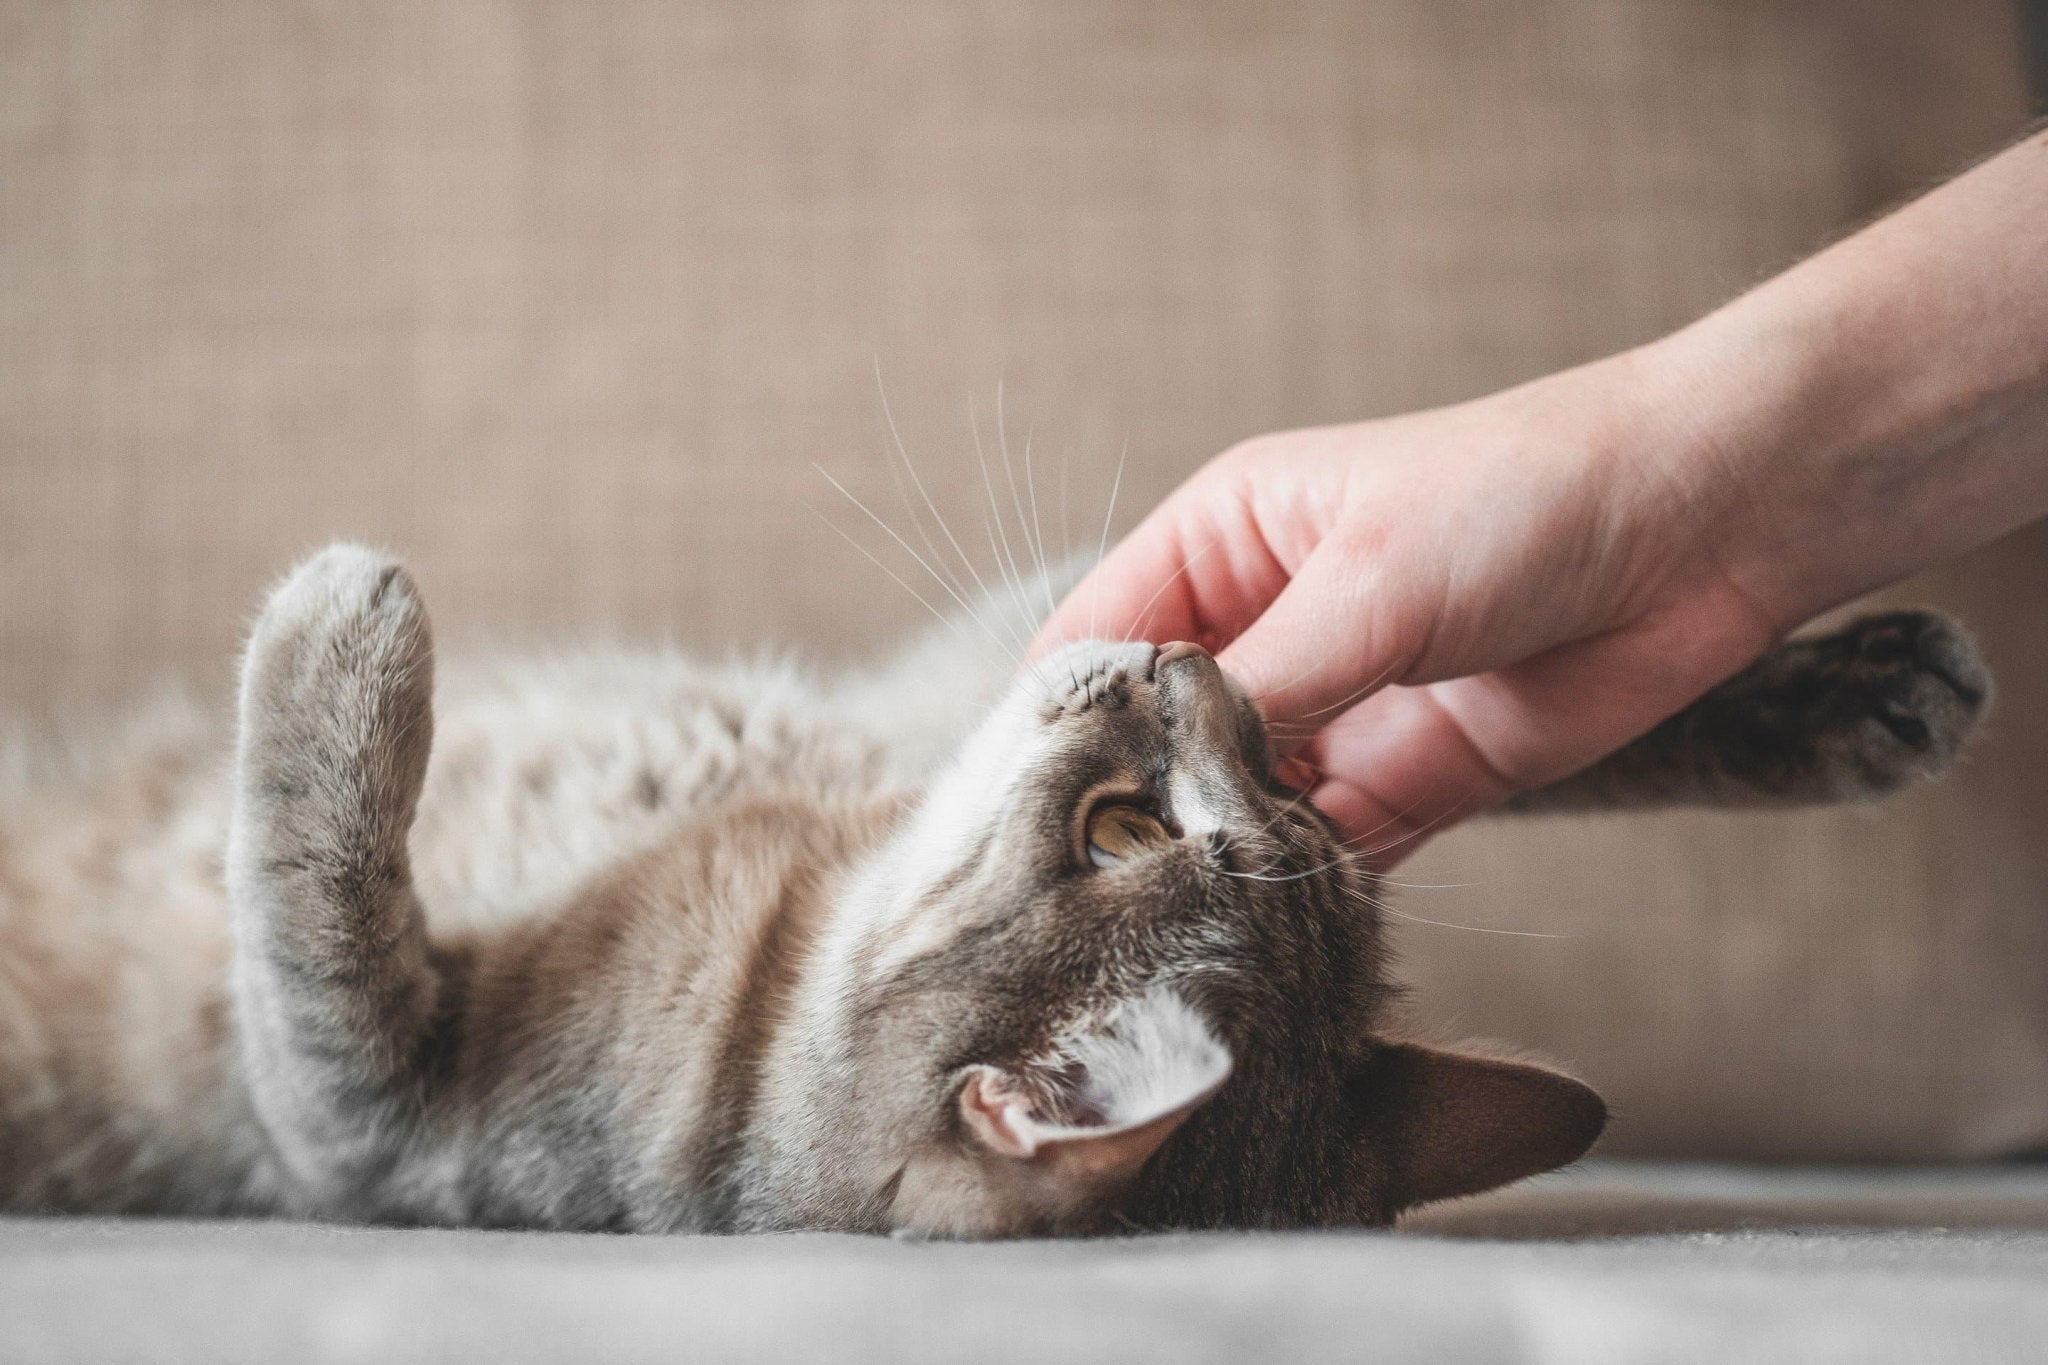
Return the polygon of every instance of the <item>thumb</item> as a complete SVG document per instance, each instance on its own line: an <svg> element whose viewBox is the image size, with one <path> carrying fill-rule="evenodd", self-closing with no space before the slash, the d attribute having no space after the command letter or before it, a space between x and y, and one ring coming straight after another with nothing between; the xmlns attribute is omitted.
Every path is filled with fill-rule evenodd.
<svg viewBox="0 0 2048 1365"><path fill-rule="evenodd" d="M1654 610L1624 627L1570 642L1491 672L1383 691L1364 704L1344 711L1317 734L1310 752L1323 779L1313 795L1319 807L1355 836L1374 838L1373 854L1387 854L1421 834L1510 795L1563 778L1640 735L1758 656L1775 636L1775 627L1736 593L1711 592Z"/></svg>

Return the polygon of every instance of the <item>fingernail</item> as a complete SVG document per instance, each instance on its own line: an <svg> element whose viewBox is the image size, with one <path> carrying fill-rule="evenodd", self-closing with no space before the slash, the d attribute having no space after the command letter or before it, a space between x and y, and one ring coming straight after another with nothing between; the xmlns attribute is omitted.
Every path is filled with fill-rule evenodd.
<svg viewBox="0 0 2048 1365"><path fill-rule="evenodd" d="M1274 776L1276 781L1290 789L1299 792L1307 792L1315 783L1315 771L1311 766L1296 758L1289 757L1280 759L1274 765Z"/></svg>

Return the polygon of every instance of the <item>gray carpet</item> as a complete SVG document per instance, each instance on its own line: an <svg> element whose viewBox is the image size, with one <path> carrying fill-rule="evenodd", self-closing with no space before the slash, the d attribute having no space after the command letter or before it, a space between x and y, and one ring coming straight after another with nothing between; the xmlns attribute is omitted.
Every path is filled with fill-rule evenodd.
<svg viewBox="0 0 2048 1365"><path fill-rule="evenodd" d="M1166 1236L1115 1242L959 1245L808 1235L738 1239L621 1237L362 1229L298 1224L46 1219L0 1220L0 1357L10 1361L854 1360L859 1361L1406 1359L1437 1361L1891 1361L2040 1359L2048 1347L2048 1169L2023 1167L1871 1171L1768 1171L1597 1163L1488 1198L1435 1211L1396 1234Z"/></svg>

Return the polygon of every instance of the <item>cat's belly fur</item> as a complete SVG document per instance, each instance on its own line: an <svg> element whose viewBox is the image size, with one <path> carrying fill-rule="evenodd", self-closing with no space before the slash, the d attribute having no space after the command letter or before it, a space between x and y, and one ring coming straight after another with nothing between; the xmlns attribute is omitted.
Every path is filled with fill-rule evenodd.
<svg viewBox="0 0 2048 1365"><path fill-rule="evenodd" d="M0 790L0 1209L255 1211L278 1202L264 1147L236 1073L228 983L230 944L222 865L229 811L228 734L190 709L165 708L106 743L96 761L25 772ZM715 859L724 815L765 797L834 809L873 800L903 778L880 739L838 714L814 685L786 669L702 669L675 656L597 654L469 676L450 670L438 690L435 749L411 842L416 882L436 939L485 944L558 913L613 870L667 843L690 843ZM748 907L723 906L719 917L745 916Z"/></svg>

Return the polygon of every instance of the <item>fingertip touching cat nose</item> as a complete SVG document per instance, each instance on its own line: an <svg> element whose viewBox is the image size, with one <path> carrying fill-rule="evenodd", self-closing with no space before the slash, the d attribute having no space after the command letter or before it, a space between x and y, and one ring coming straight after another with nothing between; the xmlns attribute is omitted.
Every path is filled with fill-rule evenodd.
<svg viewBox="0 0 2048 1365"><path fill-rule="evenodd" d="M1152 664L1152 679L1165 686L1172 676L1174 690L1189 691L1191 695L1208 694L1223 685L1223 675L1210 651L1202 645L1191 641L1177 640L1158 645Z"/></svg>

